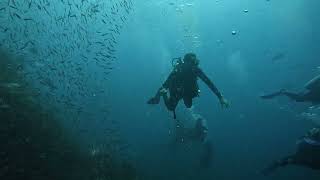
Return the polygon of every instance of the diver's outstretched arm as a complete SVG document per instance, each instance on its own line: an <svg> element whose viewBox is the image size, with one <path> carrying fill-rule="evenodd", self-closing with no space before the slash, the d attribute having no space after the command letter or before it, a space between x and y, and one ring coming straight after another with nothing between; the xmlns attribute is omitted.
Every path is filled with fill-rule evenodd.
<svg viewBox="0 0 320 180"><path fill-rule="evenodd" d="M287 92L287 91L282 89L281 91L280 89L280 91L265 95L259 96L263 99L271 99L278 96L286 96L292 100L296 101L297 102L301 102L305 101L304 95L300 93Z"/></svg>
<svg viewBox="0 0 320 180"><path fill-rule="evenodd" d="M283 91L282 90L269 94L259 96L263 99L271 99L275 97L283 95Z"/></svg>
<svg viewBox="0 0 320 180"><path fill-rule="evenodd" d="M198 76L211 90L220 100L222 97L222 95L218 89L214 84L206 75L200 68L197 68L197 72L196 70Z"/></svg>
<svg viewBox="0 0 320 180"><path fill-rule="evenodd" d="M197 75L211 90L218 98L222 107L228 108L229 107L229 103L228 102L222 95L218 89L214 84L206 75L200 68L197 68L196 71Z"/></svg>
<svg viewBox="0 0 320 180"><path fill-rule="evenodd" d="M269 175L279 168L282 167L286 166L290 164L294 164L295 162L295 155L290 155L292 156L288 156L280 160L274 162L270 165L261 171L262 174L266 176Z"/></svg>

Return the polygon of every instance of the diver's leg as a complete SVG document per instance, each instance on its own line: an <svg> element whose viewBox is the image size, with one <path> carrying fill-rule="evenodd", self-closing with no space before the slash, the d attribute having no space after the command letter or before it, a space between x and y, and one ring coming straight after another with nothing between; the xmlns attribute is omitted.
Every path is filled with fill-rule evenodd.
<svg viewBox="0 0 320 180"><path fill-rule="evenodd" d="M193 103L192 102L192 98L188 97L184 97L184 99L183 97L184 103L187 108L191 108Z"/></svg>
<svg viewBox="0 0 320 180"><path fill-rule="evenodd" d="M167 94L166 92L164 95L163 93L163 99L166 106L169 111L173 111L175 110L177 105L178 105L179 99L174 96L170 96L170 99Z"/></svg>
<svg viewBox="0 0 320 180"><path fill-rule="evenodd" d="M295 155L290 155L292 156L288 156L280 160L276 161L266 168L262 170L262 174L264 175L268 175L272 173L276 170L281 167L284 167L290 164L297 164L296 160Z"/></svg>

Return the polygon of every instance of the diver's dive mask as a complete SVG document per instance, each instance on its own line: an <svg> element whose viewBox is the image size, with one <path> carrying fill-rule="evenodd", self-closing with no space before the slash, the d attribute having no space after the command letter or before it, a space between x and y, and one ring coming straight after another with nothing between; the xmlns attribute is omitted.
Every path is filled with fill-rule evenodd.
<svg viewBox="0 0 320 180"><path fill-rule="evenodd" d="M171 62L173 67L175 67L180 64L188 64L198 66L199 64L199 59L197 59L195 54L191 53L189 53L185 55L183 59L181 57L175 58L173 58Z"/></svg>
<svg viewBox="0 0 320 180"><path fill-rule="evenodd" d="M199 61L194 53L189 53L185 55L183 61L185 62L183 63L188 63L193 65L197 65L195 66L199 65Z"/></svg>
<svg viewBox="0 0 320 180"><path fill-rule="evenodd" d="M199 59L195 58L193 61L193 64L197 66L199 65Z"/></svg>

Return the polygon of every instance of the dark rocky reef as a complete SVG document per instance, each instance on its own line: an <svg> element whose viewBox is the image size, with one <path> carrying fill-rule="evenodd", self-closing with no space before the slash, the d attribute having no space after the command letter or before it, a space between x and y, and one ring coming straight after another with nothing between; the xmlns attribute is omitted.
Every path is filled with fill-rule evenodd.
<svg viewBox="0 0 320 180"><path fill-rule="evenodd" d="M23 73L19 73L19 66L12 57L0 50L0 149L0 179L7 180L24 179L41 180L45 179L58 180L67 180L120 179L125 180L135 179L136 174L134 168L130 162L119 160L113 156L113 154L106 149L100 150L99 153L91 153L90 150L85 150L67 136L67 129L60 125L55 112L50 112L48 107L44 108L40 103L39 97L24 81Z"/></svg>

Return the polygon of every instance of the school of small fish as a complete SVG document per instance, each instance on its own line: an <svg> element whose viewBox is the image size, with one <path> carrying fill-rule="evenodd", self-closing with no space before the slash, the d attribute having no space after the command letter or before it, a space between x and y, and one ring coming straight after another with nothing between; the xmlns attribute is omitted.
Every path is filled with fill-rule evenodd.
<svg viewBox="0 0 320 180"><path fill-rule="evenodd" d="M54 1L48 0L4 0L0 2L0 48L8 51L23 60L19 69L33 85L33 87L38 87L40 92L46 96L48 101L52 100L59 103L63 103L68 106L74 106L73 102L79 102L76 98L80 99L86 96L95 96L99 93L103 93L103 90L97 90L91 82L91 80L99 81L101 85L106 81L117 59L117 40L129 17L133 10L133 4L132 0L58 0Z"/></svg>

